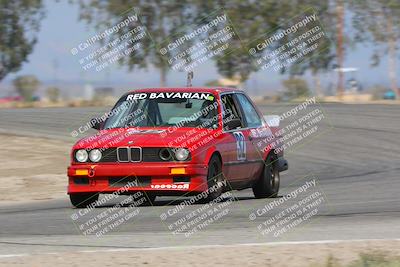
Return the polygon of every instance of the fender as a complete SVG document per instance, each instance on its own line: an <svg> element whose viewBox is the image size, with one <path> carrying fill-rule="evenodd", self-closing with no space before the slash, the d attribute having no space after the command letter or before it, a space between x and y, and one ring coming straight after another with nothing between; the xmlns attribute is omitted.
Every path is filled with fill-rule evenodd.
<svg viewBox="0 0 400 267"><path fill-rule="evenodd" d="M208 164L211 158L214 153L214 152L218 152L215 145L214 145L210 147L209 147L205 153L204 162L205 165L209 165ZM224 163L222 162L221 162L222 164Z"/></svg>

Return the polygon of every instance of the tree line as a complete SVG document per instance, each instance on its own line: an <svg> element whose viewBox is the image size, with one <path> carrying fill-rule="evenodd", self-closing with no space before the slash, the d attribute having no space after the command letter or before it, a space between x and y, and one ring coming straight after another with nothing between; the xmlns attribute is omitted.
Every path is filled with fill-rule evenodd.
<svg viewBox="0 0 400 267"><path fill-rule="evenodd" d="M207 0L115 0L111 1L95 0L70 0L70 4L79 6L81 21L100 30L111 26L122 18L127 9L134 7L138 9L141 21L154 40L144 40L143 51L121 58L118 63L132 70L153 66L159 70L160 85L165 87L167 74L170 68L164 57L153 43L161 43L169 37L178 34L182 28L195 24L215 10L223 8L227 14L241 40L230 45L236 48L235 52L214 59L218 72L225 77L238 77L243 83L249 78L250 74L256 71L246 49L240 49L243 45L268 32L279 29L288 20L310 7L315 10L327 36L331 41L329 46L315 55L280 71L292 75L301 75L308 71L312 74L317 90L320 85L318 74L342 68L345 56L355 44L364 42L373 43L375 48L371 57L371 65L378 65L383 56L388 56L388 78L392 90L399 95L397 76L398 45L400 37L400 2L396 0L302 0L288 1L266 0L262 1L244 0L217 1ZM0 0L0 81L10 73L17 72L33 50L37 39L40 23L45 13L45 6L41 0L18 0L12 1ZM339 71L337 94L343 93L343 73ZM351 25L352 29L350 35L348 29ZM347 23L350 17L352 23ZM125 30L117 33L124 34Z"/></svg>

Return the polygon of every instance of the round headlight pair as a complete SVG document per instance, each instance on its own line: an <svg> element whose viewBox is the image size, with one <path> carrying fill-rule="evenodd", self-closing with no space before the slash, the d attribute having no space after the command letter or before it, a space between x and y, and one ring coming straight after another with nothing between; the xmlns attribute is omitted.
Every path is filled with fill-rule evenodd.
<svg viewBox="0 0 400 267"><path fill-rule="evenodd" d="M102 156L102 154L100 150L98 149L94 149L89 152L89 159L93 162L99 162Z"/></svg>
<svg viewBox="0 0 400 267"><path fill-rule="evenodd" d="M101 160L102 155L101 151L98 149L94 149L89 152L89 153L84 149L80 149L75 153L75 157L78 162L85 162L89 159L93 162L97 162Z"/></svg>
<svg viewBox="0 0 400 267"><path fill-rule="evenodd" d="M184 161L185 160L189 157L190 153L188 149L184 148L179 148L175 150L175 158L180 161Z"/></svg>

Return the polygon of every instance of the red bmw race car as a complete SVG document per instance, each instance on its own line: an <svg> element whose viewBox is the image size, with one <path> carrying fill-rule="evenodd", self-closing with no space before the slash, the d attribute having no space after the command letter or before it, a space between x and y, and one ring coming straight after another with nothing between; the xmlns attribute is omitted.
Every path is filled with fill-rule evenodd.
<svg viewBox="0 0 400 267"><path fill-rule="evenodd" d="M153 202L156 196L179 195L206 195L205 200L209 201L218 197L225 191L252 188L256 198L274 197L278 194L280 179L279 173L289 168L287 162L283 157L283 147L280 141L279 117L264 117L247 95L243 91L230 88L203 88L187 87L185 88L166 88L142 89L129 92L121 97L111 111L98 118L93 119L84 127L97 129L98 133L80 140L73 146L71 154L71 163L68 169L69 184L68 191L72 205L76 207L86 207L96 202L100 194L110 194L115 192L127 194L143 192L148 202Z"/></svg>

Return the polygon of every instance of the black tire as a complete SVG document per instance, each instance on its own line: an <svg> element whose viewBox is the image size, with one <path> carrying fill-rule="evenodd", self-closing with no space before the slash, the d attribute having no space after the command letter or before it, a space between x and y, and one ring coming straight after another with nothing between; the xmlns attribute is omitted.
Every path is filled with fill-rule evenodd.
<svg viewBox="0 0 400 267"><path fill-rule="evenodd" d="M74 207L79 208L85 208L94 203L98 200L99 196L99 194L97 193L79 193L75 194L71 194L69 195L71 203Z"/></svg>
<svg viewBox="0 0 400 267"><path fill-rule="evenodd" d="M277 167L278 167L273 156L268 156L266 160L264 165L263 170L258 181L254 184L252 188L254 194L256 198L274 198L278 196L279 187L280 183L280 175Z"/></svg>
<svg viewBox="0 0 400 267"><path fill-rule="evenodd" d="M211 157L208 166L207 180L208 190L209 190L206 198L203 197L203 198L199 200L199 203L206 203L211 201L219 197L222 193L224 189L222 185L221 184L223 181L222 168L222 164L218 156L216 155L215 155ZM217 190L210 190L211 188L215 189Z"/></svg>
<svg viewBox="0 0 400 267"><path fill-rule="evenodd" d="M143 204L139 206L153 206L155 202L156 196L155 194L149 193L143 193L144 196L146 200L142 203Z"/></svg>

